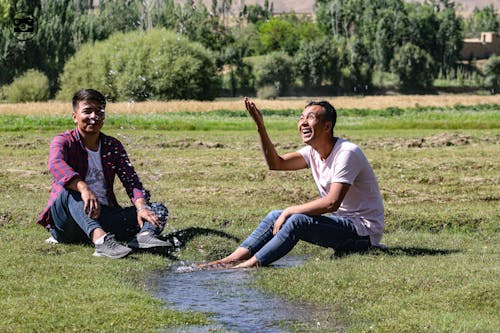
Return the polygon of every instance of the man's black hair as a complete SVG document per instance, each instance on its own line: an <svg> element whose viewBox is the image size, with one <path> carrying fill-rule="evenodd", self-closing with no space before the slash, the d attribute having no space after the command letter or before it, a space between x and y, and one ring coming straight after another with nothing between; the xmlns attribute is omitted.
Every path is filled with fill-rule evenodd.
<svg viewBox="0 0 500 333"><path fill-rule="evenodd" d="M80 101L92 101L96 102L100 104L100 106L104 108L106 105L106 97L96 90L92 89L81 89L74 94L72 102L74 112L78 109L78 105Z"/></svg>
<svg viewBox="0 0 500 333"><path fill-rule="evenodd" d="M328 121L332 123L332 131L335 126L337 117L337 114L336 109L327 101L323 100L321 101L311 101L304 107L307 108L316 105L321 106L323 109L323 119L324 121Z"/></svg>

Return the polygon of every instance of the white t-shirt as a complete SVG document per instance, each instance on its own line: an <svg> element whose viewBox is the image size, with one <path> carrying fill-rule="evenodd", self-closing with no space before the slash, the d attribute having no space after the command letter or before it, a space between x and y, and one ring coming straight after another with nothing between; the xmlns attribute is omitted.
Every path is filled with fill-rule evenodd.
<svg viewBox="0 0 500 333"><path fill-rule="evenodd" d="M306 146L299 150L312 172L317 187L321 197L327 196L331 183L348 183L350 187L339 208L334 214L347 217L353 221L358 235L365 236L369 234L372 245L379 245L384 228L384 207L378 184L372 168L361 149L356 145L339 137L332 151L326 160L322 160L319 153L310 146Z"/></svg>
<svg viewBox="0 0 500 333"><path fill-rule="evenodd" d="M105 182L103 170L100 153L101 147L99 142L99 147L97 151L93 151L87 148L88 158L88 169L85 181L89 187L95 194L100 204L109 205L109 202L107 196L107 190Z"/></svg>

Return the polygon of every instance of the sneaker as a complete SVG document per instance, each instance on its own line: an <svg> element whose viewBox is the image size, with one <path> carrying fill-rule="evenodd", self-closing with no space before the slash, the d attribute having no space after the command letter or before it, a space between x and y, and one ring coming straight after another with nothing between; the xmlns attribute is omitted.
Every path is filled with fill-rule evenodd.
<svg viewBox="0 0 500 333"><path fill-rule="evenodd" d="M146 248L163 247L172 246L171 242L161 240L155 235L150 232L146 232L142 233L138 233L128 244L129 247L134 248L142 248L142 249Z"/></svg>
<svg viewBox="0 0 500 333"><path fill-rule="evenodd" d="M60 243L52 236L51 236L45 240L45 243L48 244L52 244L54 245Z"/></svg>
<svg viewBox="0 0 500 333"><path fill-rule="evenodd" d="M104 256L115 259L121 258L127 255L131 252L131 249L123 245L116 241L114 235L108 233L104 237L104 242L101 244L95 244L95 251L93 255L97 257L101 257Z"/></svg>

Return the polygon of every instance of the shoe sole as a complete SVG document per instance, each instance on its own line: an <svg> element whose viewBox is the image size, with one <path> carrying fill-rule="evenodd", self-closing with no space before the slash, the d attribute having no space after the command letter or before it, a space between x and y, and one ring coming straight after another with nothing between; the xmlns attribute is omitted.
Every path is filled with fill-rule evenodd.
<svg viewBox="0 0 500 333"><path fill-rule="evenodd" d="M145 249L159 247L167 247L171 245L169 244L161 245L149 244L144 244L130 243L127 245L131 248L138 249Z"/></svg>
<svg viewBox="0 0 500 333"><path fill-rule="evenodd" d="M94 252L93 255L93 256L98 257L106 257L114 259L119 259L124 257L128 255L132 251L129 251L123 254L117 255L109 255L102 253L98 252Z"/></svg>

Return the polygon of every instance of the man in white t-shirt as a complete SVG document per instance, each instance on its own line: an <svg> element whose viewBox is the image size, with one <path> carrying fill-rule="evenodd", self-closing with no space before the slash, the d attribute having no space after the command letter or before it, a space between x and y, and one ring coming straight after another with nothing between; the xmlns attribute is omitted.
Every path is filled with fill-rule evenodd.
<svg viewBox="0 0 500 333"><path fill-rule="evenodd" d="M367 250L370 246L385 247L380 242L384 228L384 209L381 195L373 169L358 146L341 138L335 137L333 131L337 116L336 111L332 105L325 101L308 103L299 118L298 129L303 142L306 146L298 151L282 155L278 154L267 133L262 115L254 103L245 98L246 107L256 124L264 157L271 170L294 170L310 168L319 192L319 197L308 202L290 206L284 209L270 212L250 236L230 255L222 259L200 266L242 268L267 265L287 254L295 245L300 240L337 250Z"/></svg>

